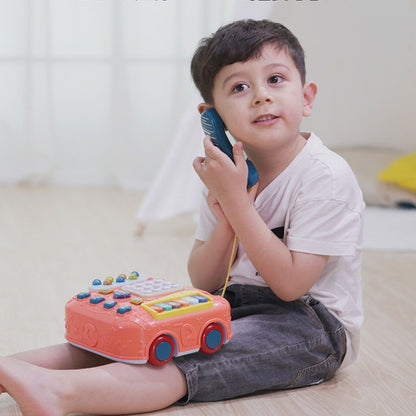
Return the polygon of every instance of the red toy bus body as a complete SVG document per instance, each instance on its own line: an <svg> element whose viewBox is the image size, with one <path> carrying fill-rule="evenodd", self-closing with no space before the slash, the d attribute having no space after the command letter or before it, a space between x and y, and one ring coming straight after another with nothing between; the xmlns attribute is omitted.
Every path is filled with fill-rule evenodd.
<svg viewBox="0 0 416 416"><path fill-rule="evenodd" d="M161 279L147 278L139 278L135 281L121 281L105 285L99 284L96 280L88 292L81 292L68 301L65 308L65 338L72 344L117 361L138 364L149 362L155 365L162 365L168 362L172 357L192 353L200 350L206 353L214 353L232 337L230 309L229 303L223 298L195 288L179 286Z"/></svg>

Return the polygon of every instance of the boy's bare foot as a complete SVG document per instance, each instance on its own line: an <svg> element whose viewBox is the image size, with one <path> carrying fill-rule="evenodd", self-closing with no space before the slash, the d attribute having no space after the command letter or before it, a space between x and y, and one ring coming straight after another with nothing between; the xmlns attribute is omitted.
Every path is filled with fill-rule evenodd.
<svg viewBox="0 0 416 416"><path fill-rule="evenodd" d="M63 391L64 386L60 383L52 382L52 370L41 368L17 359L6 357L0 357L0 384L4 386L4 390L8 392L18 404L23 416L61 416L66 413L60 407L61 402L60 400L59 391Z"/></svg>

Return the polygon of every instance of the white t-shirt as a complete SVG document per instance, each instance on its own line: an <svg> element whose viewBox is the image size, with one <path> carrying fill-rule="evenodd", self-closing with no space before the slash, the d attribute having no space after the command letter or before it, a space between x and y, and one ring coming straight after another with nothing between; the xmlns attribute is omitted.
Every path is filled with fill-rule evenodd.
<svg viewBox="0 0 416 416"><path fill-rule="evenodd" d="M363 320L363 311L361 293L361 256L362 228L364 204L361 191L352 170L341 157L324 146L320 139L312 133L302 133L308 140L304 147L287 168L272 181L257 197L254 203L256 210L268 226L287 246L289 250L329 256L328 262L319 278L307 294L322 302L330 312L338 318L346 330L347 350L343 366L350 364L355 360L358 352L361 325ZM237 254L231 270L230 285L236 283L267 286L250 261L241 244L238 244ZM207 205L205 195L203 199L196 236L197 240L206 241L211 233L216 223L216 218Z"/></svg>

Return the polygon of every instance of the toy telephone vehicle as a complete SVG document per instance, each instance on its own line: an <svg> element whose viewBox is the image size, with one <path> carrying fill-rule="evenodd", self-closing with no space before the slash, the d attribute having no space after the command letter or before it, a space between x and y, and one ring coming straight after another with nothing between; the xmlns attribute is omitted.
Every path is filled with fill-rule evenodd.
<svg viewBox="0 0 416 416"><path fill-rule="evenodd" d="M222 119L214 108L209 108L201 113L201 123L204 133L210 136L212 143L226 154L234 161L233 154L233 148L225 133L226 127ZM247 188L251 188L259 179L258 173L254 165L250 160L246 160L248 171Z"/></svg>
<svg viewBox="0 0 416 416"><path fill-rule="evenodd" d="M139 276L137 272L132 272L128 278L121 274L115 281L110 277L101 282L98 278L93 281L88 291L80 292L67 302L65 309L65 337L69 343L84 349L114 360L134 364L150 363L159 366L165 364L173 357L192 353L200 350L206 353L214 353L232 338L230 304L223 298L198 289L187 287L158 278L146 278Z"/></svg>

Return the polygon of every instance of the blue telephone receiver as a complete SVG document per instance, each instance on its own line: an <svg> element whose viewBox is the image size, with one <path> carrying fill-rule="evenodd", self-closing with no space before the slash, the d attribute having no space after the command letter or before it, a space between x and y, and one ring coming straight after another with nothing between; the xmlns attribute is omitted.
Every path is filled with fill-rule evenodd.
<svg viewBox="0 0 416 416"><path fill-rule="evenodd" d="M201 123L204 133L210 136L212 143L220 149L234 161L233 154L233 148L225 133L226 126L215 109L210 107L201 114ZM251 188L256 182L257 184L259 178L257 170L251 161L246 160L248 171L247 188Z"/></svg>

